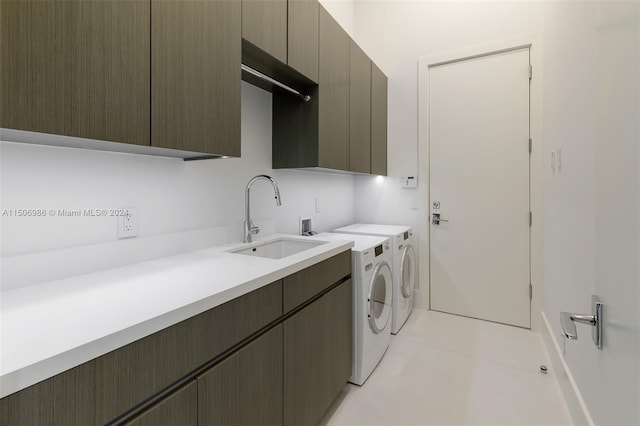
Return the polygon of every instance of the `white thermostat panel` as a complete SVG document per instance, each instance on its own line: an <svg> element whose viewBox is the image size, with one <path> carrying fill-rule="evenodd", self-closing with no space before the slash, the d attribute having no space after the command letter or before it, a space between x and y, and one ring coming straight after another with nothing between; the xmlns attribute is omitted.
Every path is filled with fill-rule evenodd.
<svg viewBox="0 0 640 426"><path fill-rule="evenodd" d="M414 176L405 176L407 177L402 177L402 182L401 187L404 188L416 188L417 186L417 178Z"/></svg>

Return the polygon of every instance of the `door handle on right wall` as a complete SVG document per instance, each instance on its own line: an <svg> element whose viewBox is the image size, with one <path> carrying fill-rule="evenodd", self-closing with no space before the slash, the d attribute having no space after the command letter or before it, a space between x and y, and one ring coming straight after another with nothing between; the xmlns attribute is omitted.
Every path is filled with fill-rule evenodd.
<svg viewBox="0 0 640 426"><path fill-rule="evenodd" d="M592 333L592 338L597 348L602 350L602 323L603 325L602 310L603 304L600 298L596 295L592 295L592 315L584 315L565 312L560 312L560 317L562 332L563 336L571 340L577 340L577 330L575 324L577 322L593 326Z"/></svg>

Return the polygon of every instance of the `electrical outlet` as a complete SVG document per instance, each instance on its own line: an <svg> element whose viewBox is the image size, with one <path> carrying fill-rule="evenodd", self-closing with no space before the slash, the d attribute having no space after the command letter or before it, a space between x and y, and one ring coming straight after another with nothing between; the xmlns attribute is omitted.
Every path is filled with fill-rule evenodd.
<svg viewBox="0 0 640 426"><path fill-rule="evenodd" d="M118 226L118 239L121 239L135 237L138 235L138 214L136 208L128 208L124 209L118 209L124 214L117 216Z"/></svg>

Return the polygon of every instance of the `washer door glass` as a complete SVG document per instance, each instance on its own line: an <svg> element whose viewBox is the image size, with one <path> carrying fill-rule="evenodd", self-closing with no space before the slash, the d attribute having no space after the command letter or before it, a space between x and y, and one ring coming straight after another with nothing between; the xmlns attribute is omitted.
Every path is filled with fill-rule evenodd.
<svg viewBox="0 0 640 426"><path fill-rule="evenodd" d="M385 262L376 265L370 285L368 300L368 311L369 323L372 330L377 334L383 331L386 327L391 316L392 288L392 278L390 266Z"/></svg>
<svg viewBox="0 0 640 426"><path fill-rule="evenodd" d="M406 298L410 298L413 293L415 282L415 252L412 245L406 245L402 255L401 272L400 276L402 281L400 286L402 295Z"/></svg>

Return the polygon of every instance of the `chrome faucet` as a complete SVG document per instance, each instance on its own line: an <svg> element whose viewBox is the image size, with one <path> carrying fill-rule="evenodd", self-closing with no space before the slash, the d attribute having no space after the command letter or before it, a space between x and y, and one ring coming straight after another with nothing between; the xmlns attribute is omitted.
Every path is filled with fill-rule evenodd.
<svg viewBox="0 0 640 426"><path fill-rule="evenodd" d="M262 179L268 180L272 185L274 189L276 203L279 207L281 204L281 200L279 190L276 181L272 177L265 175L257 175L248 182L245 192L245 207L244 238L244 243L248 243L252 242L252 235L256 235L260 232L260 228L254 225L250 216L250 189L253 183Z"/></svg>

